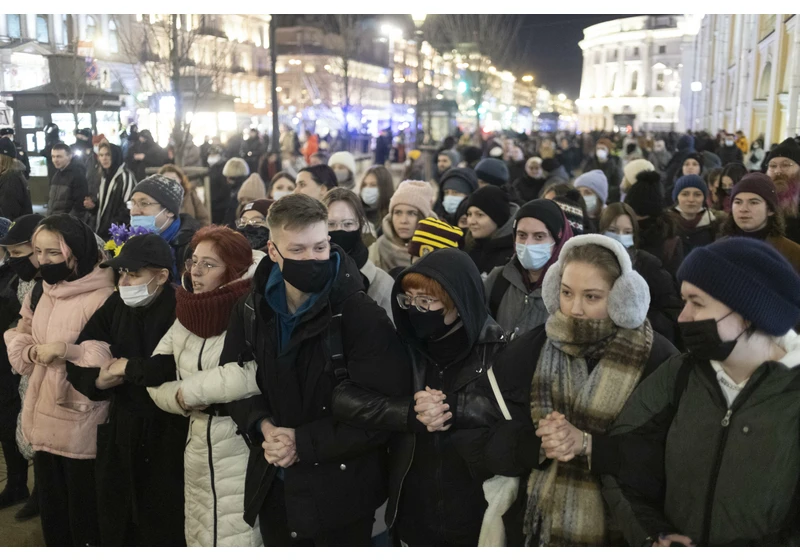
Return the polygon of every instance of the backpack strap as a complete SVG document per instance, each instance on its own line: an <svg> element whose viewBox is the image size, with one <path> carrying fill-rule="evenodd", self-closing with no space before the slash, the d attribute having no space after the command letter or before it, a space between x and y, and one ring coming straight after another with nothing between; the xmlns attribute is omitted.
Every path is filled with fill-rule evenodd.
<svg viewBox="0 0 800 560"><path fill-rule="evenodd" d="M672 407L673 405L673 416L677 411L678 405L688 385L690 375L695 363L693 359L687 355L684 360L676 376L674 389Z"/></svg>
<svg viewBox="0 0 800 560"><path fill-rule="evenodd" d="M335 376L338 383L340 383L349 377L347 366L344 354L342 335L342 313L332 315L328 331L329 347L331 360Z"/></svg>
<svg viewBox="0 0 800 560"><path fill-rule="evenodd" d="M489 303L490 315L497 321L497 314L502 300L506 292L510 286L510 281L506 278L504 276L501 271L494 283L490 292Z"/></svg>
<svg viewBox="0 0 800 560"><path fill-rule="evenodd" d="M255 303L254 292L250 291L244 303L243 314L244 338L247 349L240 354L238 362L240 367L244 367L244 362L255 358L255 334L257 326L256 321ZM249 352L249 360L247 355Z"/></svg>
<svg viewBox="0 0 800 560"><path fill-rule="evenodd" d="M39 279L37 281L32 289L30 302L31 312L34 313L43 294L43 280Z"/></svg>

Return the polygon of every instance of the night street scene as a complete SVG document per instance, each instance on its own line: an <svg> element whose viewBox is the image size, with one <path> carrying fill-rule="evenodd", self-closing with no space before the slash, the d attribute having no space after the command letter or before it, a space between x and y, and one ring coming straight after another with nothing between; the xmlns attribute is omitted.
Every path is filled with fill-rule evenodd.
<svg viewBox="0 0 800 560"><path fill-rule="evenodd" d="M800 547L800 293L800 14L591 14L590 4L565 6L562 13L446 14L495 7L439 4L439 14L1 14L0 23L0 547ZM604 5L618 11L643 5Z"/></svg>

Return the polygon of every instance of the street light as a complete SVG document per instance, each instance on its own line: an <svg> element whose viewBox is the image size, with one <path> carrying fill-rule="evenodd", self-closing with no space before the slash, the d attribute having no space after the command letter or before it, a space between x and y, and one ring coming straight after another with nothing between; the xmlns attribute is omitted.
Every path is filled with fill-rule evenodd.
<svg viewBox="0 0 800 560"><path fill-rule="evenodd" d="M416 82L415 86L416 94L415 104L416 103L415 118L414 145L419 148L419 121L420 91L421 75L424 70L424 65L422 59L422 49L423 33L422 28L428 14L410 14L415 27L417 48L417 61Z"/></svg>
<svg viewBox="0 0 800 560"><path fill-rule="evenodd" d="M533 82L534 78L532 75L526 75L522 77L522 81L526 83L529 83Z"/></svg>

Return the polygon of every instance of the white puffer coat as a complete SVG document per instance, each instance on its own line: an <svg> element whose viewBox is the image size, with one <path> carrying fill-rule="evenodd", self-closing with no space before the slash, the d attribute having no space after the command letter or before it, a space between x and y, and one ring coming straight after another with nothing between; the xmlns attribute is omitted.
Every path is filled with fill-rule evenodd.
<svg viewBox="0 0 800 560"><path fill-rule="evenodd" d="M178 380L147 389L156 405L167 412L189 416L190 424L184 457L185 479L185 535L188 546L261 546L262 542L258 524L252 529L243 519L245 477L249 450L242 437L236 434L237 427L229 416L211 416L200 411L185 412L177 402L177 392L180 387L183 394L194 394L199 391L206 402L225 403L252 396L259 393L255 380L255 363L248 363L244 371L235 363L219 366L220 355L224 346L225 333L205 340L190 332L177 320L163 338L153 354L174 355L176 362Z"/></svg>

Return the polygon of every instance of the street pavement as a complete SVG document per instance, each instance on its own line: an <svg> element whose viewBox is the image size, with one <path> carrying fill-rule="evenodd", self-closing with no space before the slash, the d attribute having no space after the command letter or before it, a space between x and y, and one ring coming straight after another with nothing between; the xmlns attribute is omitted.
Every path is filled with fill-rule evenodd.
<svg viewBox="0 0 800 560"><path fill-rule="evenodd" d="M44 546L39 516L24 522L15 521L14 515L24 504L20 504L0 511L0 547L33 547ZM1 452L0 454L0 490L6 486L6 465ZM32 464L29 468L29 489L32 489L33 481L33 469Z"/></svg>

